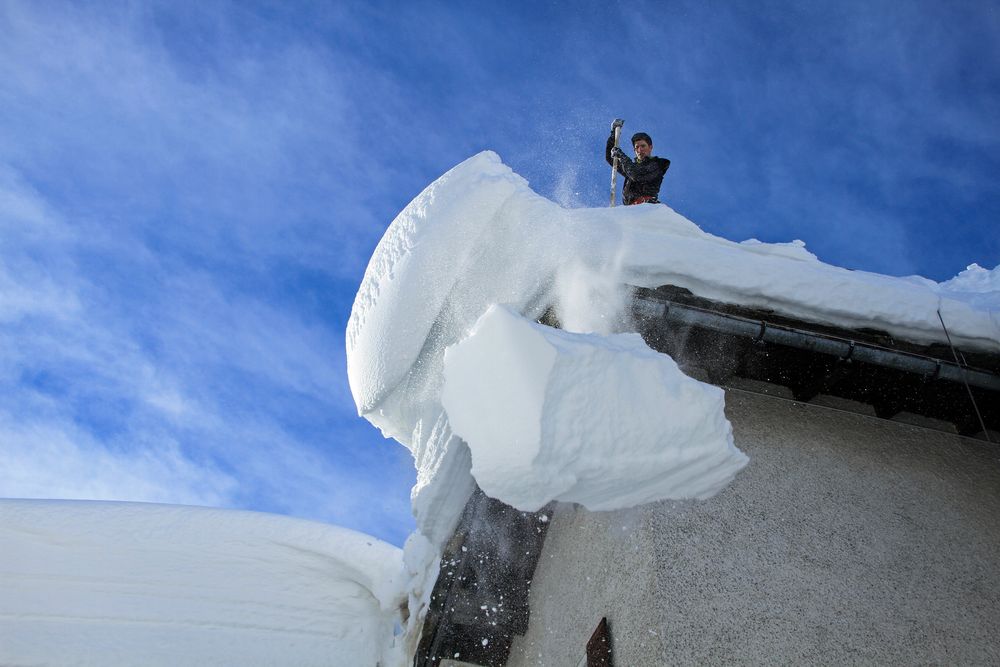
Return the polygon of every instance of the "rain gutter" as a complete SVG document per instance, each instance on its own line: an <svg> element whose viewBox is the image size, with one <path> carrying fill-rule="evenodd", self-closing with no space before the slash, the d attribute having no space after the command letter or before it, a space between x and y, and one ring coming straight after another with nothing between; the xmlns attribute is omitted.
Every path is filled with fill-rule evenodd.
<svg viewBox="0 0 1000 667"><path fill-rule="evenodd" d="M960 366L956 363L927 356L890 349L867 343L804 330L704 309L667 300L636 296L637 314L650 319L659 318L674 326L695 326L722 333L748 338L755 342L769 343L836 357L844 361L855 361L917 374L930 380L941 379L960 383L964 381L973 386L993 391L1000 391L1000 376L985 370Z"/></svg>

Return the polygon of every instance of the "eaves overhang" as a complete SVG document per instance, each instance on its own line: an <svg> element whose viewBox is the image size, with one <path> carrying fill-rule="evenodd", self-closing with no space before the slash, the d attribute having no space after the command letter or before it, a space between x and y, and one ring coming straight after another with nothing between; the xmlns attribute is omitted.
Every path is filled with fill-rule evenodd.
<svg viewBox="0 0 1000 667"><path fill-rule="evenodd" d="M633 288L632 314L639 332L653 349L670 354L683 369L705 376L710 382L724 386L736 378L755 380L786 386L796 400L809 401L820 393L871 405L878 417L891 418L904 412L952 423L959 434L989 438L988 431L1000 431L1000 355L951 349L944 345L923 345L897 340L885 332L874 329L844 329L797 320L769 311L705 299L677 286L665 286L655 289Z"/></svg>

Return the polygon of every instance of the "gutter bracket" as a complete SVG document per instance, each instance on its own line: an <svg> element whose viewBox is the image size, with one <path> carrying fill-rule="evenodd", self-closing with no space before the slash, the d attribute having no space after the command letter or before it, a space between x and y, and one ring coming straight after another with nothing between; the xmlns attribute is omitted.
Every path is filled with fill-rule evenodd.
<svg viewBox="0 0 1000 667"><path fill-rule="evenodd" d="M764 320L759 321L760 327L758 334L751 341L753 345L762 346L765 344L764 337L766 332L767 324Z"/></svg>

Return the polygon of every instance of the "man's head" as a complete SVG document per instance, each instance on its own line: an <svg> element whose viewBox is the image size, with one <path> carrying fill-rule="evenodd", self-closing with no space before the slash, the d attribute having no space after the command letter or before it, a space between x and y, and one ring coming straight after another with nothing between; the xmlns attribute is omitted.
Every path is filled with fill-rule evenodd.
<svg viewBox="0 0 1000 667"><path fill-rule="evenodd" d="M632 136L632 143L637 159L643 159L651 155L652 147L652 141L649 135L643 132L638 132Z"/></svg>

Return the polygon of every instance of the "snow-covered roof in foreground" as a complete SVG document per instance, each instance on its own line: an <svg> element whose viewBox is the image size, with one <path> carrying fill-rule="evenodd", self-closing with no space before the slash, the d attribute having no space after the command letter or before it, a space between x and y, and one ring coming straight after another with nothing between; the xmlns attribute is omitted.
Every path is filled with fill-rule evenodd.
<svg viewBox="0 0 1000 667"><path fill-rule="evenodd" d="M895 278L822 264L799 241L770 245L753 240L738 243L712 236L665 205L568 210L536 194L492 152L483 152L458 165L429 186L393 222L374 253L357 296L347 330L349 380L360 413L413 451L419 473L413 497L418 526L434 543L440 543L453 524L455 503L463 502L471 485L470 467L485 490L488 478L502 478L499 466L513 450L528 453L518 465L556 461L565 444L548 440L528 446L516 439L555 426L559 418L545 412L553 405L551 389L535 391L538 410L518 413L538 423L507 427L511 420L497 419L488 445L484 430L470 427L490 408L488 390L477 406L464 399L442 405L446 385L445 351L478 331L475 323L496 303L532 321L552 306L565 330L600 336L624 329L624 285L655 287L671 283L707 298L773 310L795 318L848 328L873 327L917 343L946 342L937 313L939 309L957 346L1000 352L1000 267L990 272L975 266L942 285L919 277ZM633 432L614 412L614 396L595 389L582 411L601 411L604 438L591 438L586 451L572 450L576 461L605 460L617 435ZM499 498L513 505L531 506L561 495L543 491L561 487L539 474L537 494L524 488ZM623 489L619 499L601 493L600 507L626 505L632 476L643 473L638 464L621 468L604 485ZM465 373L492 374L482 382L537 388L549 380L510 384L514 376L465 363ZM610 386L600 373L577 368L562 374L576 382ZM558 474L587 478L590 473L564 460ZM480 355L500 354L501 347L479 344ZM574 484L572 498L586 503L587 491ZM625 445L614 456L643 460ZM616 362L600 362L602 372L613 372ZM529 367L533 362L523 355L515 362ZM675 419L699 418L674 411ZM455 410L474 416L455 420ZM608 347L597 338L591 341L597 348ZM454 430L471 444L471 453ZM453 396L472 391L466 385ZM464 372L454 369L455 383Z"/></svg>
<svg viewBox="0 0 1000 667"><path fill-rule="evenodd" d="M401 598L402 552L396 547L350 530L313 522L253 512L149 504L66 501L0 500L0 665L352 665L399 664L392 632Z"/></svg>

